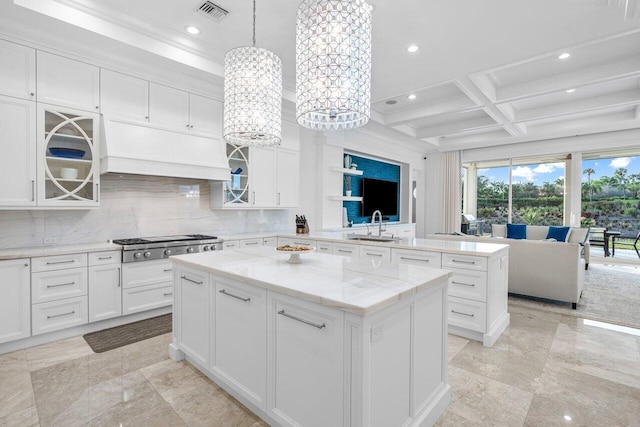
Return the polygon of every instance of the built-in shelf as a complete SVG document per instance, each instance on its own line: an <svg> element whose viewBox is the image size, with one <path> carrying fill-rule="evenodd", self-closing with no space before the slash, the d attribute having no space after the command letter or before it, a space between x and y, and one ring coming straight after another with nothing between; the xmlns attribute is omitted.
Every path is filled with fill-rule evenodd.
<svg viewBox="0 0 640 427"><path fill-rule="evenodd" d="M363 197L359 197L351 196L350 197L344 196L329 196L330 201L331 200L338 201L356 201L361 202L363 199Z"/></svg>
<svg viewBox="0 0 640 427"><path fill-rule="evenodd" d="M355 169L335 167L331 170L342 173L346 175L363 175L363 171Z"/></svg>

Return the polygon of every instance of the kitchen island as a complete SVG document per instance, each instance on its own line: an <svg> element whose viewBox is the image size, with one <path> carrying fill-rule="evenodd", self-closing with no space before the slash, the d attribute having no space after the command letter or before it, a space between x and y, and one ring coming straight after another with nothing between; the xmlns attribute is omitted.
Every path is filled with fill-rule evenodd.
<svg viewBox="0 0 640 427"><path fill-rule="evenodd" d="M173 360L187 360L271 425L338 426L425 426L434 424L451 400L450 386L446 382L447 285L451 272L414 265L383 263L321 253L304 253L299 264L288 263L290 255L277 253L272 246L170 257L174 264L174 338L169 350Z"/></svg>

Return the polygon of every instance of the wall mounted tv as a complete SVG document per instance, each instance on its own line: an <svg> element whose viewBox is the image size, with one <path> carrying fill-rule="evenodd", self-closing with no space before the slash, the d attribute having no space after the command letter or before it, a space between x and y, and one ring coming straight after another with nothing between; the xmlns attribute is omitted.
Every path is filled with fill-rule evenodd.
<svg viewBox="0 0 640 427"><path fill-rule="evenodd" d="M391 216L398 215L398 182L381 180L369 178L363 178L362 185L362 194L363 198L362 205L362 216L371 216L375 210L380 210L384 216Z"/></svg>

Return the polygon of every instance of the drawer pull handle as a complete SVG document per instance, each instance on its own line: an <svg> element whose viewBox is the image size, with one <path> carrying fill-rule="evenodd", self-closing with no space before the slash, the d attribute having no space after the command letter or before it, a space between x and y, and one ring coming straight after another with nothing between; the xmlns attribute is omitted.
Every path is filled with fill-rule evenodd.
<svg viewBox="0 0 640 427"><path fill-rule="evenodd" d="M171 293L165 293L163 294L166 298L166 296L170 296L173 295L173 292L169 292Z"/></svg>
<svg viewBox="0 0 640 427"><path fill-rule="evenodd" d="M450 283L454 284L466 286L473 287L475 287L475 284L470 284L461 282L453 281Z"/></svg>
<svg viewBox="0 0 640 427"><path fill-rule="evenodd" d="M246 242L245 245L248 246L253 245L257 245L260 243L258 242Z"/></svg>
<svg viewBox="0 0 640 427"><path fill-rule="evenodd" d="M162 271L167 272L173 271L172 267L171 269L165 269Z"/></svg>
<svg viewBox="0 0 640 427"><path fill-rule="evenodd" d="M475 315L474 314L470 314L462 312L459 312L452 309L451 312L455 314L458 314L470 317L475 317Z"/></svg>
<svg viewBox="0 0 640 427"><path fill-rule="evenodd" d="M48 285L45 287L49 288L53 288L65 286L70 286L75 284L75 282L68 282L70 283L65 283L53 285Z"/></svg>
<svg viewBox="0 0 640 427"><path fill-rule="evenodd" d="M75 314L75 310L70 312L61 314L49 316L47 316L47 319L50 319L65 316Z"/></svg>
<svg viewBox="0 0 640 427"><path fill-rule="evenodd" d="M113 257L111 256L107 256L109 257L98 257L98 260L106 260L113 259Z"/></svg>
<svg viewBox="0 0 640 427"><path fill-rule="evenodd" d="M251 300L250 297L245 298L232 294L228 292L224 289L223 289L219 291L219 293L235 298L244 302L248 302Z"/></svg>
<svg viewBox="0 0 640 427"><path fill-rule="evenodd" d="M64 261L48 262L45 264L49 265L66 264L73 263L77 262L74 260L68 260Z"/></svg>
<svg viewBox="0 0 640 427"><path fill-rule="evenodd" d="M338 252L347 253L351 253L354 251L350 250L346 250L338 249Z"/></svg>
<svg viewBox="0 0 640 427"><path fill-rule="evenodd" d="M366 255L371 256L381 257L383 256L382 254L368 253L367 251Z"/></svg>
<svg viewBox="0 0 640 427"><path fill-rule="evenodd" d="M402 257L401 255L400 259L403 260L409 260L416 261L425 262L429 263L431 261L428 259L423 259L407 257Z"/></svg>
<svg viewBox="0 0 640 427"><path fill-rule="evenodd" d="M322 329L326 327L325 323L319 324L315 323L292 315L287 313L283 310L278 311L278 314L292 319L303 323L314 327L320 329Z"/></svg>
<svg viewBox="0 0 640 427"><path fill-rule="evenodd" d="M452 262L455 263L472 264L472 265L476 263L475 261L469 261L453 259L452 258Z"/></svg>
<svg viewBox="0 0 640 427"><path fill-rule="evenodd" d="M182 279L186 280L195 284L201 285L204 283L201 281L197 281L189 278L185 276L181 276Z"/></svg>

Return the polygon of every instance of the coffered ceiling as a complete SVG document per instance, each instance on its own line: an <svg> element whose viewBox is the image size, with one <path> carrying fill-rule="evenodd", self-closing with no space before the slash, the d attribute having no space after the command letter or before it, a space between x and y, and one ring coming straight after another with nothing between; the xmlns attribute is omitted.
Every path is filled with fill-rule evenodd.
<svg viewBox="0 0 640 427"><path fill-rule="evenodd" d="M640 127L640 0L370 0L373 5L373 47L372 120L399 136L413 138L417 144L443 151L487 146ZM251 43L252 0L215 0L216 4L230 12L220 23L195 12L201 1L191 0L0 0L0 19L25 26L38 22L49 31L64 35L72 26L101 36L101 49L116 49L123 44L185 65L220 80L224 53L231 48ZM257 0L257 45L275 51L283 60L285 99L293 102L295 89L295 31L296 11L300 0ZM186 25L195 25L202 31L196 37L185 32ZM416 53L408 53L407 47L414 44L420 47ZM566 60L557 58L562 52L571 54ZM44 21L34 19L35 15L47 17Z"/></svg>

